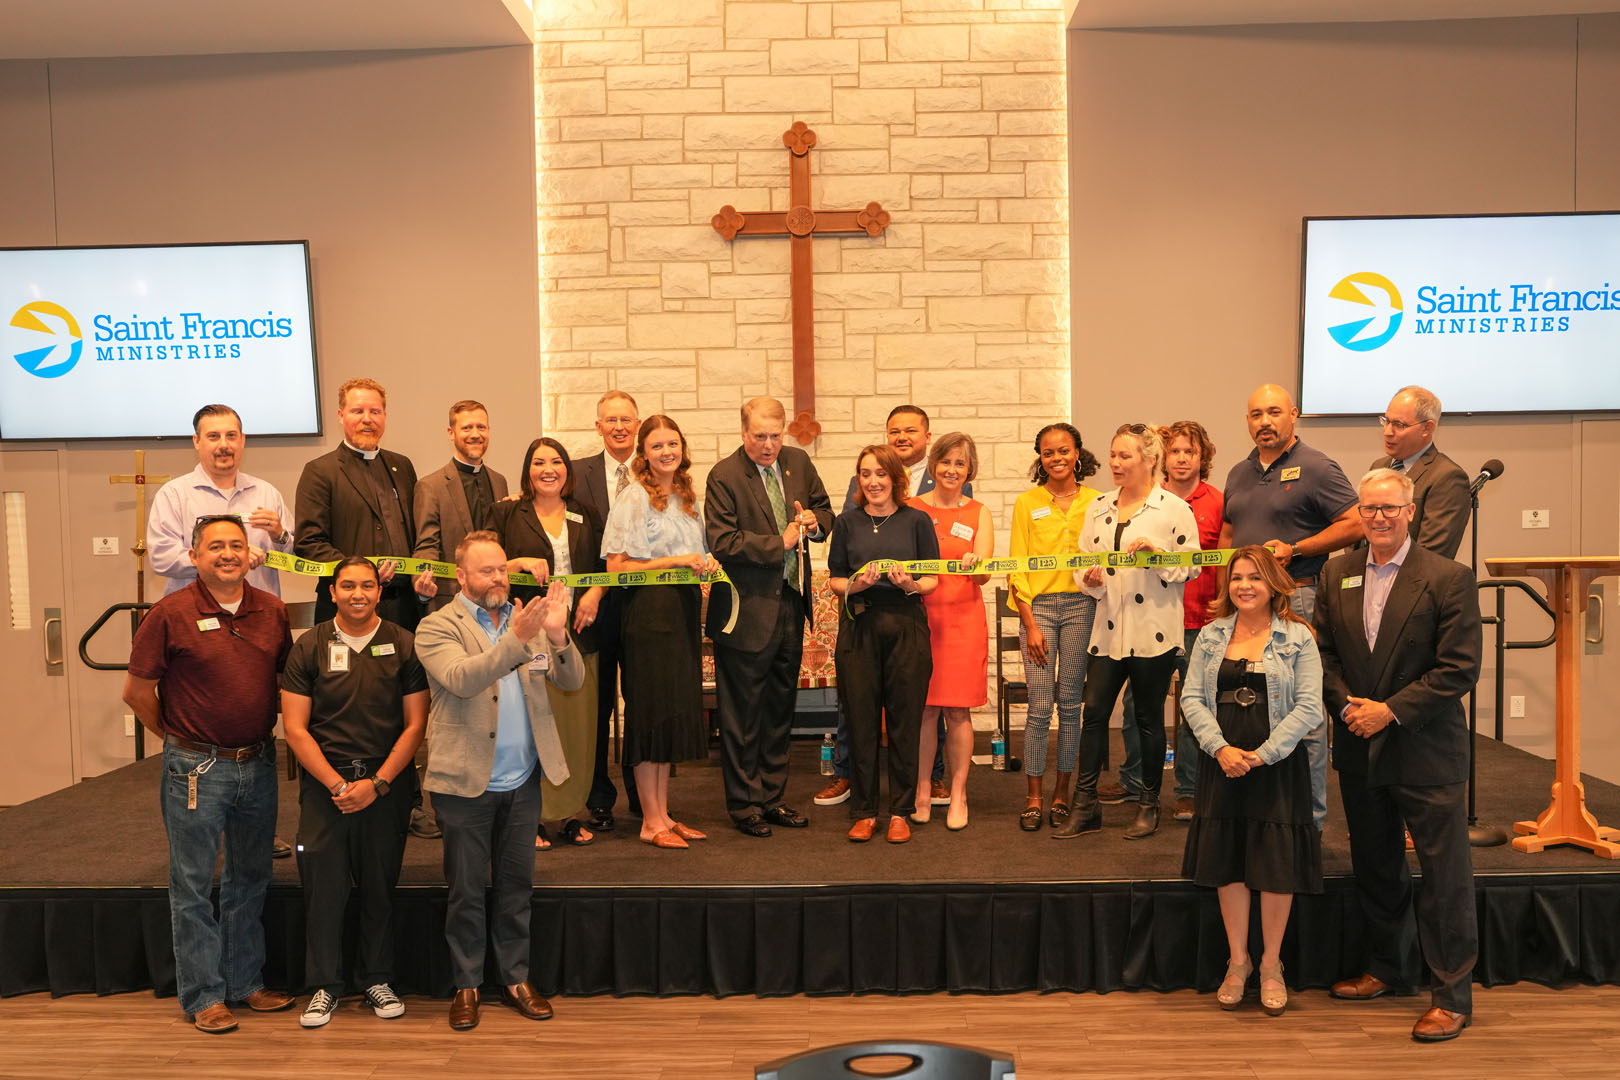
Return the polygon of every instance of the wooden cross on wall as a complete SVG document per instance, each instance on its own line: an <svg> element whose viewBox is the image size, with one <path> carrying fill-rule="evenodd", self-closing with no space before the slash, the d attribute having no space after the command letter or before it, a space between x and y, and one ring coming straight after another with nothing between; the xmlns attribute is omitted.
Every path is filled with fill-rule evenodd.
<svg viewBox="0 0 1620 1080"><path fill-rule="evenodd" d="M740 236L790 236L790 281L794 384L793 417L787 429L801 445L809 445L822 430L815 418L814 329L812 237L818 234L864 234L875 238L882 234L892 218L877 202L871 202L862 210L824 210L817 212L811 209L809 150L816 145L817 136L804 122L795 122L781 139L791 153L789 198L790 208L785 212L740 212L730 205L723 206L710 223L728 241Z"/></svg>
<svg viewBox="0 0 1620 1080"><path fill-rule="evenodd" d="M109 481L112 485L125 484L134 484L136 495L136 515L135 542L131 549L137 560L137 602L144 602L144 560L147 552L146 535L147 520L146 501L146 490L148 486L160 487L169 481L172 477L152 475L145 472L145 450L135 450L135 472L131 474L110 474Z"/></svg>

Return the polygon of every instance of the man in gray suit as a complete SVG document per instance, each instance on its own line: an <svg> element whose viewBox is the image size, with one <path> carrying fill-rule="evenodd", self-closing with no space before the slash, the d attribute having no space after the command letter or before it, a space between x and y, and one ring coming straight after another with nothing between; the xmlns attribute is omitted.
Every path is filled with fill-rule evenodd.
<svg viewBox="0 0 1620 1080"><path fill-rule="evenodd" d="M504 476L484 463L490 440L489 412L482 403L470 399L456 402L450 409L447 432L452 448L452 460L439 470L418 479L414 499L417 538L414 557L445 562L469 532L492 529L494 505L508 496L508 485ZM460 586L440 580L429 609L441 609L454 598Z"/></svg>
<svg viewBox="0 0 1620 1080"><path fill-rule="evenodd" d="M428 675L430 692L429 735L434 747L426 778L444 834L444 865L449 891L445 929L456 987L448 1014L451 1028L468 1031L478 1023L478 991L484 980L486 941L493 947L502 1001L530 1020L550 1019L552 1006L527 982L535 834L541 818L541 776L560 784L570 775L547 697L546 680L569 692L582 686L585 666L567 630L569 602L566 587L554 580L545 598L528 603L511 602L505 555L495 532L476 531L464 537L455 554L460 592L456 601L427 616L416 631L416 652ZM492 894L486 939L486 879Z"/></svg>
<svg viewBox="0 0 1620 1080"><path fill-rule="evenodd" d="M1469 479L1465 471L1434 445L1434 434L1442 412L1438 397L1423 387L1412 385L1398 390L1380 419L1385 455L1372 462L1371 469L1390 468L1407 475L1413 481L1414 493L1411 533L1419 545L1449 559L1455 558L1470 519Z"/></svg>

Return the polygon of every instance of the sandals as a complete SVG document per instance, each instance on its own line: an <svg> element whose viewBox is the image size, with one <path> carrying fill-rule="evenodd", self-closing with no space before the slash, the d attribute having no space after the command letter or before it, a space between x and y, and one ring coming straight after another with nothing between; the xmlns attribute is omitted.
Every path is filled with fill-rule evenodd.
<svg viewBox="0 0 1620 1080"><path fill-rule="evenodd" d="M1253 970L1252 963L1246 958L1241 964L1235 961L1229 961L1226 975L1217 991L1217 1001L1222 1009L1228 1011L1237 1009L1242 1003L1247 982Z"/></svg>
<svg viewBox="0 0 1620 1080"><path fill-rule="evenodd" d="M594 842L594 835L589 835L581 822L576 819L570 819L563 824L560 833L560 843L572 846L586 846Z"/></svg>
<svg viewBox="0 0 1620 1080"><path fill-rule="evenodd" d="M1019 815L1019 822L1021 830L1027 832L1038 831L1042 823L1042 812L1039 805L1026 807Z"/></svg>
<svg viewBox="0 0 1620 1080"><path fill-rule="evenodd" d="M1275 968L1260 967L1260 1003L1264 1011L1270 1016L1280 1016L1285 1011L1288 999L1286 986L1283 976L1283 967L1280 962Z"/></svg>
<svg viewBox="0 0 1620 1080"><path fill-rule="evenodd" d="M1048 813L1048 820L1051 827L1057 829L1067 823L1071 815L1071 807L1067 802L1061 803L1054 799Z"/></svg>
<svg viewBox="0 0 1620 1080"><path fill-rule="evenodd" d="M540 851L549 850L553 845L546 828L543 824L539 824L537 828L537 833L535 841L535 850Z"/></svg>

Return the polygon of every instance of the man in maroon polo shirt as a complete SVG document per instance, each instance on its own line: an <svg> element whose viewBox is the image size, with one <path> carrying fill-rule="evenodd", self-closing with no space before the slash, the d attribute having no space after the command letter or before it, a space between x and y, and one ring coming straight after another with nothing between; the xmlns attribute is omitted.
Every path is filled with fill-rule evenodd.
<svg viewBox="0 0 1620 1080"><path fill-rule="evenodd" d="M170 846L169 899L178 991L182 1007L200 1031L220 1035L238 1026L226 1002L242 1002L255 1011L278 1011L292 1006L293 997L263 987L264 938L261 914L271 874L271 846L278 812L274 731L278 702L278 676L291 647L288 615L280 599L244 583L250 557L245 529L236 516L204 516L194 523L190 556L198 571L197 582L167 595L151 608L134 638L123 698L143 724L164 740L161 808ZM224 859L217 919L210 896L222 836Z"/></svg>

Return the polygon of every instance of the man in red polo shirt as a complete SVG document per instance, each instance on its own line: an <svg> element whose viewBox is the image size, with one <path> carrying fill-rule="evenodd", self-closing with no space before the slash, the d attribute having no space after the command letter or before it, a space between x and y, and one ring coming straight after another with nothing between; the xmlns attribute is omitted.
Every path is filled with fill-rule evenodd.
<svg viewBox="0 0 1620 1080"><path fill-rule="evenodd" d="M169 899L179 1001L199 1031L220 1035L238 1026L226 1002L243 1002L254 1011L278 1011L292 1006L292 996L264 988L262 973L265 951L261 914L271 874L271 846L278 813L274 731L278 702L278 678L291 646L288 616L280 599L244 583L249 564L248 539L240 518L205 515L194 524L190 557L199 572L195 583L167 595L151 608L134 637L123 699L146 727L164 739L161 808L170 846ZM222 836L225 844L217 919L210 894Z"/></svg>

